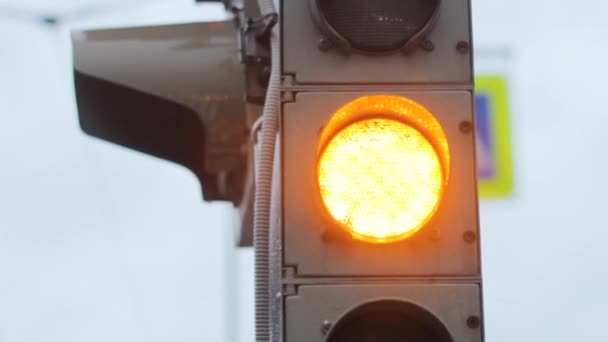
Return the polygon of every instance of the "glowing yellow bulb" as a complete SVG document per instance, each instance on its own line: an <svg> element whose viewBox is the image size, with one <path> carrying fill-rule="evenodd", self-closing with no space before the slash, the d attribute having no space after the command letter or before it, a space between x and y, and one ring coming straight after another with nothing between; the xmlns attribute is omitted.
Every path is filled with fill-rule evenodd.
<svg viewBox="0 0 608 342"><path fill-rule="evenodd" d="M430 219L436 210L441 198L445 181L445 173L441 158L433 144L416 128L392 117L383 117L375 115L365 119L359 119L346 125L331 136L327 136L321 150L318 168L318 180L322 199L331 216L344 228L357 238L369 242L392 242L404 239L414 234Z"/></svg>

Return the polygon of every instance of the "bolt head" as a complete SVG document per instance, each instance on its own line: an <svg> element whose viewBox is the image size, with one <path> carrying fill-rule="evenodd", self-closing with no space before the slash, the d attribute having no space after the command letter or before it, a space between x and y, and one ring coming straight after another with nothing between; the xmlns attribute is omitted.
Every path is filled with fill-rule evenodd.
<svg viewBox="0 0 608 342"><path fill-rule="evenodd" d="M473 128L473 124L469 121L463 121L459 123L459 128L461 132L466 134L471 132Z"/></svg>
<svg viewBox="0 0 608 342"><path fill-rule="evenodd" d="M331 41L327 38L325 37L323 37L319 39L318 46L319 50L323 51L327 51L331 49L333 45Z"/></svg>
<svg viewBox="0 0 608 342"><path fill-rule="evenodd" d="M459 53L464 54L468 53L470 49L470 45L468 42L464 41L461 41L457 43L456 48Z"/></svg>
<svg viewBox="0 0 608 342"><path fill-rule="evenodd" d="M472 329L476 329L480 327L481 323L481 321L479 317L477 316L471 316L469 317L468 317L466 322L468 327Z"/></svg>
<svg viewBox="0 0 608 342"><path fill-rule="evenodd" d="M429 51L429 52L434 50L435 48L434 44L429 40L425 40L421 42L421 46L425 51Z"/></svg>
<svg viewBox="0 0 608 342"><path fill-rule="evenodd" d="M328 333L332 326L332 323L330 321L326 320L322 323L321 327L321 331L325 336Z"/></svg>
<svg viewBox="0 0 608 342"><path fill-rule="evenodd" d="M476 236L475 232L471 231L472 230L467 230L463 235L463 237L464 241L468 243L472 243L476 241Z"/></svg>

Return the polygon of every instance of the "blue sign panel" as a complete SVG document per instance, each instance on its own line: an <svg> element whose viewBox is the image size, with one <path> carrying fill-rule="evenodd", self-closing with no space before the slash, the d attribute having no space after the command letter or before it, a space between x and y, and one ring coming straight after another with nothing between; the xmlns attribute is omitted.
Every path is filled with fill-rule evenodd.
<svg viewBox="0 0 608 342"><path fill-rule="evenodd" d="M481 197L505 197L511 194L513 189L510 130L506 81L503 76L476 76L476 94L475 99L476 115L477 157L479 192Z"/></svg>

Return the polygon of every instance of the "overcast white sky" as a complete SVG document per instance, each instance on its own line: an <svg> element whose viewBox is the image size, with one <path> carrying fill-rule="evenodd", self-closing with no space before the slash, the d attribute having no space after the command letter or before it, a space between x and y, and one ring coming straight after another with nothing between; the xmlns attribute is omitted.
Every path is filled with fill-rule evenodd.
<svg viewBox="0 0 608 342"><path fill-rule="evenodd" d="M183 168L84 136L78 127L71 81L71 66L67 27L49 29L30 21L2 16L2 7L19 6L38 11L62 12L93 1L0 0L0 245L0 342L131 341L222 341L231 336L250 342L252 330L251 252L233 252L229 206L203 204L196 179ZM488 342L608 341L608 330L604 329L605 309L608 305L608 243L606 199L608 188L605 131L608 124L608 108L605 103L608 20L608 1L581 0L568 6L551 1L526 1L474 0L474 29L477 46L509 48L512 57L498 66L510 79L516 194L508 199L482 202L486 334ZM95 27L217 19L223 15L219 6L193 8L190 0L161 0L68 25ZM228 308L230 301L239 301L238 307ZM480 71L486 58L480 55ZM111 1L121 7L126 1ZM236 318L236 327L226 324Z"/></svg>
<svg viewBox="0 0 608 342"><path fill-rule="evenodd" d="M234 275L225 271L238 260L232 245L230 206L203 204L198 182L187 170L83 135L79 130L74 102L70 50L66 27L49 29L28 21L3 17L0 4L0 115L2 119L0 127L0 299L0 342L58 341L223 341L228 334L237 334L235 329L225 329L226 318L239 310L229 309L227 292L253 292L227 281ZM195 9L192 1L156 1L152 5L142 6L116 6L119 10L72 25L86 27L164 23L222 18L223 14L220 5ZM14 1L14 5L63 12L86 3L82 1Z"/></svg>

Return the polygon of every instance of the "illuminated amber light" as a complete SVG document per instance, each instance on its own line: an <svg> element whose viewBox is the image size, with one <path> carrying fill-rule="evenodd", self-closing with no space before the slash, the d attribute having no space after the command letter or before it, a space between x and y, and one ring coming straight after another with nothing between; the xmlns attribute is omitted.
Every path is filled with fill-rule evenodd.
<svg viewBox="0 0 608 342"><path fill-rule="evenodd" d="M435 118L423 107L410 100L396 96L378 95L358 99L341 108L332 118L323 133L321 140L318 173L319 187L322 199L329 213L339 224L356 238L370 242L392 242L408 238L424 226L437 210L447 179L449 168L449 157L447 139Z"/></svg>

